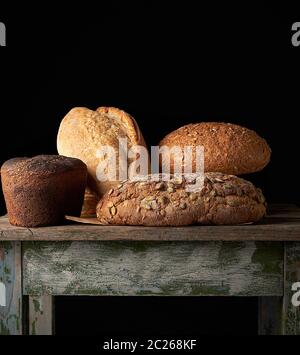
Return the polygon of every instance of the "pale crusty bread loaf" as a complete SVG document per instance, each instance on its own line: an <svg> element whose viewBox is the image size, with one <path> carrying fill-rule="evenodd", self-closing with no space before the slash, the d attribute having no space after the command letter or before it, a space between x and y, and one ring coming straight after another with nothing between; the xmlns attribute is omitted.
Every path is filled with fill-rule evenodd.
<svg viewBox="0 0 300 355"><path fill-rule="evenodd" d="M122 225L173 226L197 224L238 224L256 222L266 214L266 206L264 197L261 191L254 187L252 183L235 176L218 173L206 173L202 190L195 192L187 192L185 187L189 181L186 177L172 179L168 182L162 181L160 174L159 181L150 181L151 174L147 176L144 181L127 181L110 190L99 202L97 208L97 219L104 224Z"/></svg>
<svg viewBox="0 0 300 355"><path fill-rule="evenodd" d="M182 148L185 146L195 146L200 145L204 146L204 170L207 172L220 172L228 174L239 175L256 172L261 170L267 165L270 160L271 150L265 140L252 130L234 124L215 122L201 122L203 123L189 124L184 126L170 133L162 139L159 145L169 147L178 146ZM170 172L173 173L174 163L173 156L171 156ZM166 168L168 161L163 159L161 165L161 169ZM196 172L195 159L195 154L193 157L193 172Z"/></svg>
<svg viewBox="0 0 300 355"><path fill-rule="evenodd" d="M117 162L119 157L118 152L119 143L118 138L127 138L128 142L128 149L134 145L140 145L145 146L144 138L134 118L125 112L119 109L111 107L100 107L95 111L82 107L78 107L72 109L64 118L60 125L57 140L57 147L59 154L80 159L88 166L88 185L91 190L96 193L99 197L112 187L118 185L118 179L115 181L108 181L102 182L97 180L96 170L99 163L99 159L96 155L97 150L102 146L107 145L112 146L115 150L117 154Z"/></svg>

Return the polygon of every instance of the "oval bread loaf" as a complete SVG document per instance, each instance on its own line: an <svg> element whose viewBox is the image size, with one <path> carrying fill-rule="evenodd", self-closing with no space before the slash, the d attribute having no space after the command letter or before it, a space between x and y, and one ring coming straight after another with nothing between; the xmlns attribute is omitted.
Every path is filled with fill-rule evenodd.
<svg viewBox="0 0 300 355"><path fill-rule="evenodd" d="M174 178L169 181L162 181L162 175L158 175L158 181L151 181L152 175L148 175L144 181L127 181L110 190L99 202L97 206L97 219L104 224L162 226L166 225L173 226L197 224L238 224L254 222L262 218L266 212L265 200L262 192L251 183L235 176L218 173L205 173L204 185L200 192L187 192L186 186L191 183L184 175L180 179Z"/></svg>
<svg viewBox="0 0 300 355"><path fill-rule="evenodd" d="M201 122L203 123L190 124L186 125L168 134L159 144L161 146L166 146L170 148L174 146L178 146L182 148L185 146L195 146L199 145L204 146L204 170L207 172L220 172L228 174L239 175L256 172L261 170L267 165L270 160L271 150L265 140L252 130L234 124L215 122ZM164 172L168 171L169 160L163 158L161 164L161 171ZM171 155L170 173L174 173L174 160ZM195 153L193 159L193 172L196 172Z"/></svg>
<svg viewBox="0 0 300 355"><path fill-rule="evenodd" d="M100 160L97 156L97 151L103 146L110 146L115 150L117 157L117 163L119 158L119 138L127 138L128 149L135 145L140 145L145 146L144 138L134 118L122 110L112 107L100 107L95 111L82 107L78 107L72 109L64 118L60 125L57 138L57 147L59 154L80 159L87 165L88 171L88 185L90 189L96 193L99 197L112 187L118 185L118 178L114 181L99 181L96 172ZM129 159L126 165L130 164ZM117 173L118 171L118 163L117 165Z"/></svg>

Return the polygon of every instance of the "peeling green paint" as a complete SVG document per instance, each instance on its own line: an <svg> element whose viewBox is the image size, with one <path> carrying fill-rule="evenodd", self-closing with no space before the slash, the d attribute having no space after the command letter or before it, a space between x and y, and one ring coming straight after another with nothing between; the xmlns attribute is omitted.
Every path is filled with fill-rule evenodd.
<svg viewBox="0 0 300 355"><path fill-rule="evenodd" d="M60 251L62 252L66 250L71 246L72 242L67 241L59 242L48 243L40 242L28 241L30 242L23 243L23 251L26 252L33 251L37 252L38 251L42 252L46 249L47 251L49 247L49 244L51 244L51 251L53 252Z"/></svg>
<svg viewBox="0 0 300 355"><path fill-rule="evenodd" d="M221 267L225 267L235 262L237 263L241 260L240 259L239 251L245 248L245 242L217 242L219 247L218 256L218 260L220 264Z"/></svg>
<svg viewBox="0 0 300 355"><path fill-rule="evenodd" d="M21 251L19 242L1 242L0 244L2 257L0 263L0 279L6 286L6 307L0 309L0 334L11 334L16 335L22 333L22 305L21 282Z"/></svg>
<svg viewBox="0 0 300 355"><path fill-rule="evenodd" d="M256 249L252 257L251 261L254 263L260 264L264 273L272 274L277 273L282 273L283 257L283 247L282 243L263 243L256 242Z"/></svg>
<svg viewBox="0 0 300 355"><path fill-rule="evenodd" d="M32 328L31 332L31 335L36 335L36 320L34 320L31 325L31 330Z"/></svg>
<svg viewBox="0 0 300 355"><path fill-rule="evenodd" d="M10 314L7 318L7 322L10 323L15 323L16 325L16 329L18 330L20 329L19 316L15 314Z"/></svg>
<svg viewBox="0 0 300 355"><path fill-rule="evenodd" d="M52 250L53 252L60 251L62 252L65 251L71 246L72 242L70 241L62 241L64 242L59 242L53 243Z"/></svg>
<svg viewBox="0 0 300 355"><path fill-rule="evenodd" d="M40 304L38 300L34 298L32 301L34 306L34 310L36 313L40 312Z"/></svg>
<svg viewBox="0 0 300 355"><path fill-rule="evenodd" d="M5 264L3 270L5 274L10 274L11 272L10 268L6 265Z"/></svg>
<svg viewBox="0 0 300 355"><path fill-rule="evenodd" d="M40 296L44 294L52 294L52 288L43 284L41 281L37 281L35 284L28 286L30 285L26 285L24 288L24 294L27 295L36 296L36 297Z"/></svg>
<svg viewBox="0 0 300 355"><path fill-rule="evenodd" d="M0 319L0 335L10 335L10 333L9 328L5 325L3 320Z"/></svg>
<svg viewBox="0 0 300 355"><path fill-rule="evenodd" d="M278 296L282 296L282 245L276 244L272 247L268 243L211 241L211 242L71 242L59 249L60 243L48 242L25 243L25 251L23 256L24 272L24 293L34 296L46 294L51 295L67 294L72 295L180 295L253 295L257 292L261 295L273 294ZM29 243L30 248L26 247Z"/></svg>
<svg viewBox="0 0 300 355"><path fill-rule="evenodd" d="M12 249L13 249L13 242L5 241L0 241L0 248L3 248L6 252Z"/></svg>

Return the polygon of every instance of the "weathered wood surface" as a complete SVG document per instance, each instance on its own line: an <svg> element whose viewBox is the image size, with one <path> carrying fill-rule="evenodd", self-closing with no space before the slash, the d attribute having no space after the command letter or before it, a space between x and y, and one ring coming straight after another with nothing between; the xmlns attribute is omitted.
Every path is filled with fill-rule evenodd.
<svg viewBox="0 0 300 355"><path fill-rule="evenodd" d="M29 295L29 335L53 335L53 310L53 297L49 295L44 295L36 297Z"/></svg>
<svg viewBox="0 0 300 355"><path fill-rule="evenodd" d="M300 243L285 243L284 268L284 291L283 314L283 330L284 334L291 335L300 335L300 285L299 287L300 279Z"/></svg>
<svg viewBox="0 0 300 355"><path fill-rule="evenodd" d="M2 286L2 291L5 290L5 295L2 294L2 301L0 307L0 335L17 335L22 334L22 291L21 268L21 242L0 242L0 282Z"/></svg>
<svg viewBox="0 0 300 355"><path fill-rule="evenodd" d="M258 335L282 335L282 301L283 297L258 297Z"/></svg>
<svg viewBox="0 0 300 355"><path fill-rule="evenodd" d="M199 226L177 227L150 227L128 226L107 226L76 224L38 228L30 228L15 227L10 225L6 217L0 217L0 240L18 240L55 241L86 240L95 241L99 240L108 241L112 240L116 241L120 240L155 241L178 241L182 240L191 241L197 240L210 241L208 240L223 241L246 240L253 241L285 241L300 240L300 209L291 205L276 205L271 208L269 216L263 219L260 223L251 225L221 226Z"/></svg>
<svg viewBox="0 0 300 355"><path fill-rule="evenodd" d="M23 261L24 282L23 293L31 295L47 294L56 295L150 295L200 295L249 296L282 296L283 292L282 266L283 260L283 248L281 243L233 242L196 242L192 243L180 242L86 242L24 242Z"/></svg>

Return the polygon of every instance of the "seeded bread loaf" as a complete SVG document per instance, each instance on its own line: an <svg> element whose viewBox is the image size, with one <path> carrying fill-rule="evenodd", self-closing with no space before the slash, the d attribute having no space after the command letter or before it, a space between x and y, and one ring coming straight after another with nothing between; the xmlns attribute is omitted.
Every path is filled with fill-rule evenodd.
<svg viewBox="0 0 300 355"><path fill-rule="evenodd" d="M203 189L196 192L188 192L186 187L192 183L187 177L174 178L167 182L162 180L162 175L158 176L159 181L151 181L152 175L148 175L144 181L127 181L110 190L100 201L97 206L97 219L104 224L161 226L168 225L173 226L197 224L238 224L256 222L266 214L266 206L264 197L261 191L254 187L252 183L235 176L218 173L205 173Z"/></svg>
<svg viewBox="0 0 300 355"><path fill-rule="evenodd" d="M87 167L81 160L55 155L40 155L32 158L17 158L6 161L1 168L1 176L2 186L10 223L18 226L31 227L53 225L63 223L65 215L70 215L79 216L82 207L84 192L86 186L87 172Z"/></svg>
<svg viewBox="0 0 300 355"><path fill-rule="evenodd" d="M136 122L132 116L119 109L111 107L100 107L95 111L82 107L78 107L72 109L64 118L60 125L57 138L57 147L59 154L80 159L87 165L88 171L88 187L100 197L112 187L117 185L119 178L117 173L116 181L100 181L97 177L97 167L101 159L97 156L97 151L103 146L111 146L115 150L117 158L117 172L118 174L119 144L119 138L127 138L128 144L128 149L135 145L140 145L145 146L144 138ZM125 162L126 167L131 163L132 159Z"/></svg>
<svg viewBox="0 0 300 355"><path fill-rule="evenodd" d="M265 140L252 130L234 124L214 122L201 122L203 123L190 124L186 125L168 134L159 144L161 146L166 146L170 148L176 146L183 148L185 146L190 146L194 147L198 145L204 146L204 170L207 172L220 172L228 174L241 175L256 172L261 170L267 165L270 160L271 150ZM162 157L161 166L161 171L166 172L169 163L168 159ZM171 154L170 172L174 173L174 160ZM193 156L193 172L196 172L195 153Z"/></svg>

